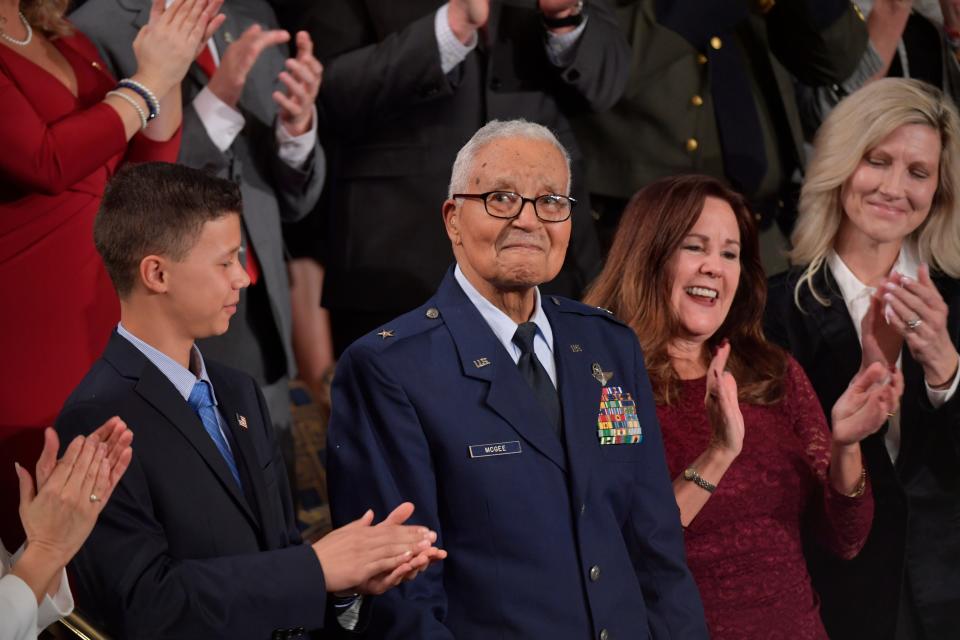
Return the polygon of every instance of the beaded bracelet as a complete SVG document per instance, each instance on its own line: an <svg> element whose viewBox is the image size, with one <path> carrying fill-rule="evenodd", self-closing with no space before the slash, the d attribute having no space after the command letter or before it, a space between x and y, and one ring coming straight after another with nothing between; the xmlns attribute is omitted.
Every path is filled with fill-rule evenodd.
<svg viewBox="0 0 960 640"><path fill-rule="evenodd" d="M155 94L142 84L134 80L125 77L118 82L118 87L129 89L140 95L148 106L149 112L147 119L152 120L158 116L160 112L160 104Z"/></svg>
<svg viewBox="0 0 960 640"><path fill-rule="evenodd" d="M146 128L148 120L143 108L130 96L118 90L112 90L106 93L106 96L116 96L126 101L136 110L141 122L141 131Z"/></svg>

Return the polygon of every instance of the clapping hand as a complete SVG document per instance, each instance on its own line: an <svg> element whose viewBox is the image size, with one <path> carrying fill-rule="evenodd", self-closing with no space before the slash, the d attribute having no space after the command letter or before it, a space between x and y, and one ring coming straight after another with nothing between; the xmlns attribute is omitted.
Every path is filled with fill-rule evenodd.
<svg viewBox="0 0 960 640"><path fill-rule="evenodd" d="M486 26L489 16L489 0L450 0L448 7L448 22L451 29L460 41L466 44L472 40L477 30Z"/></svg>
<svg viewBox="0 0 960 640"><path fill-rule="evenodd" d="M61 566L67 563L79 549L91 531L97 518L129 464L132 456L131 443L133 435L119 418L113 417L88 437L79 436L72 441L59 461L55 459L59 444L56 432L48 427L44 434L45 442L36 469L38 483L36 489L29 471L17 464L20 491L20 515L29 546L36 547Z"/></svg>
<svg viewBox="0 0 960 640"><path fill-rule="evenodd" d="M332 592L354 590L368 594L379 594L407 579L414 577L430 563L445 558L447 553L432 546L437 538L436 533L423 526L401 524L413 514L413 504L403 502L379 525L372 526L374 515L370 509L358 519L329 533L312 545L323 570L327 591Z"/></svg>
<svg viewBox="0 0 960 640"><path fill-rule="evenodd" d="M903 391L903 374L895 367L888 367L879 362L874 362L857 373L846 390L832 407L833 441L839 445L853 445L879 429L896 410Z"/></svg>
<svg viewBox="0 0 960 640"><path fill-rule="evenodd" d="M224 0L176 0L166 9L164 0L153 0L148 23L140 29L133 43L133 49L137 62L137 75L161 100L173 87L178 86L201 49L226 18L218 12Z"/></svg>
<svg viewBox="0 0 960 640"><path fill-rule="evenodd" d="M431 546L427 546L411 557L405 562L391 571L386 571L374 576L358 586L358 591L367 594L379 594L403 582L413 580L416 576L425 571L430 565L447 558L447 551ZM376 526L400 525L408 519L413 513L415 506L411 503L407 502L400 505L382 522ZM437 541L434 533L432 542Z"/></svg>
<svg viewBox="0 0 960 640"><path fill-rule="evenodd" d="M314 106L322 79L323 67L313 54L313 43L308 33L300 30L296 35L297 57L287 59L285 63L286 70L280 73L279 79L286 86L287 94L274 90L272 97L279 107L279 120L291 136L302 135L311 129Z"/></svg>
<svg viewBox="0 0 960 640"><path fill-rule="evenodd" d="M572 10L576 8L579 3L578 0L539 0L538 5L541 12L548 18L561 18L569 15Z"/></svg>
<svg viewBox="0 0 960 640"><path fill-rule="evenodd" d="M916 280L895 272L883 285L883 300L891 307L886 319L905 341L914 359L922 366L927 384L936 387L949 383L956 374L960 358L947 329L948 307L931 279L928 265L920 265Z"/></svg>
<svg viewBox="0 0 960 640"><path fill-rule="evenodd" d="M730 341L725 340L716 350L707 372L705 405L713 432L711 446L733 458L739 455L742 449L745 430L743 417L739 407L737 382L731 373L724 370L731 351Z"/></svg>
<svg viewBox="0 0 960 640"><path fill-rule="evenodd" d="M871 297L869 309L861 321L861 340L862 352L861 371L876 362L886 367L892 367L896 365L902 348L903 338L899 332L888 322L883 311L884 303L880 295L875 295Z"/></svg>
<svg viewBox="0 0 960 640"><path fill-rule="evenodd" d="M220 63L206 87L223 102L233 108L237 106L249 73L263 51L268 47L288 42L290 38L289 32L279 29L265 30L257 23L248 28L222 53Z"/></svg>

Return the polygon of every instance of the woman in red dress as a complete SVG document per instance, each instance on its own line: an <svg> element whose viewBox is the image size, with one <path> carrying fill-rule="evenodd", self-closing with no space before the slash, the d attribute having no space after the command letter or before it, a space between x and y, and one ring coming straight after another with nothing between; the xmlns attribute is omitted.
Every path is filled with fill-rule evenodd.
<svg viewBox="0 0 960 640"><path fill-rule="evenodd" d="M0 299L3 309L0 319L0 468L12 469L12 462L36 459L42 445L42 428L51 424L67 396L98 357L119 317L119 304L92 241L92 225L107 180L124 161L176 160L181 117L179 85L196 53L223 18L215 16L221 0L180 0L165 11L163 0L155 2L150 18L134 44L139 71L130 79L141 85L120 89L88 39L72 29L63 17L67 0L1 0L0 5ZM17 493L13 472L0 474L0 513L14 513ZM2 531L5 540L15 541L20 532ZM157 109L160 114L143 127L145 119Z"/></svg>
<svg viewBox="0 0 960 640"><path fill-rule="evenodd" d="M711 636L716 639L826 639L803 553L802 534L809 533L838 556L855 556L868 535L874 507L858 441L877 430L895 408L902 389L902 375L878 363L862 368L832 409L832 435L810 384L799 365L780 348L765 341L761 327L766 291L753 217L742 198L711 177L683 176L659 180L635 194L623 215L606 266L585 301L609 309L636 331L644 350L683 526L689 565L700 589Z"/></svg>

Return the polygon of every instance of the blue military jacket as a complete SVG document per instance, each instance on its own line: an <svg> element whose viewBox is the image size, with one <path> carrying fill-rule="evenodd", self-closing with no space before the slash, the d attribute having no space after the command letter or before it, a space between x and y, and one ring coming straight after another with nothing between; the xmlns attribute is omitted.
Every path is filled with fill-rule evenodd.
<svg viewBox="0 0 960 640"><path fill-rule="evenodd" d="M330 497L335 525L343 525L372 507L380 518L405 499L417 505L413 520L435 529L450 557L415 580L389 592L376 600L368 634L378 638L610 638L707 638L701 601L686 564L678 509L673 496L650 386L635 335L607 312L558 297L543 297L543 307L554 333L554 351L564 427L559 437L504 347L449 272L435 296L422 307L399 318L353 344L338 363L327 449Z"/></svg>

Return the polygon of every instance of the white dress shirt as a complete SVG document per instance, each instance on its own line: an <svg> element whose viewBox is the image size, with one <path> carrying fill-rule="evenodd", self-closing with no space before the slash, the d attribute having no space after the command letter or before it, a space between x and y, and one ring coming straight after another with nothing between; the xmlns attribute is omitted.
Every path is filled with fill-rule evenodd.
<svg viewBox="0 0 960 640"><path fill-rule="evenodd" d="M18 640L35 639L40 632L59 618L70 614L75 606L69 587L65 571L61 570L60 587L52 599L47 593L38 607L34 591L19 577L9 573L24 551L22 546L12 557L0 541L0 640Z"/></svg>
<svg viewBox="0 0 960 640"><path fill-rule="evenodd" d="M847 266L835 251L831 250L827 257L827 264L839 288L858 336L858 340L862 343L861 323L870 306L870 298L877 289L863 284ZM891 272L895 271L916 281L918 268L920 263L916 247L911 243L904 243ZM885 445L891 460L896 461L899 451L901 439L901 418L899 408L889 421L889 427L885 437ZM933 408L938 408L948 401L956 392L960 375L955 374L951 385L946 389L941 390L933 389L925 383L928 398ZM898 369L901 365L902 354L897 361Z"/></svg>
<svg viewBox="0 0 960 640"><path fill-rule="evenodd" d="M497 338L516 364L519 360L522 351L513 341L513 337L519 325L480 294L468 280L457 264L454 273L455 278L469 299L478 310ZM541 298L538 287L534 287L535 297L534 313L529 320L537 325L537 331L534 340L534 350L538 360L547 372L555 388L557 384L556 365L553 354L554 341L551 327L541 305Z"/></svg>

